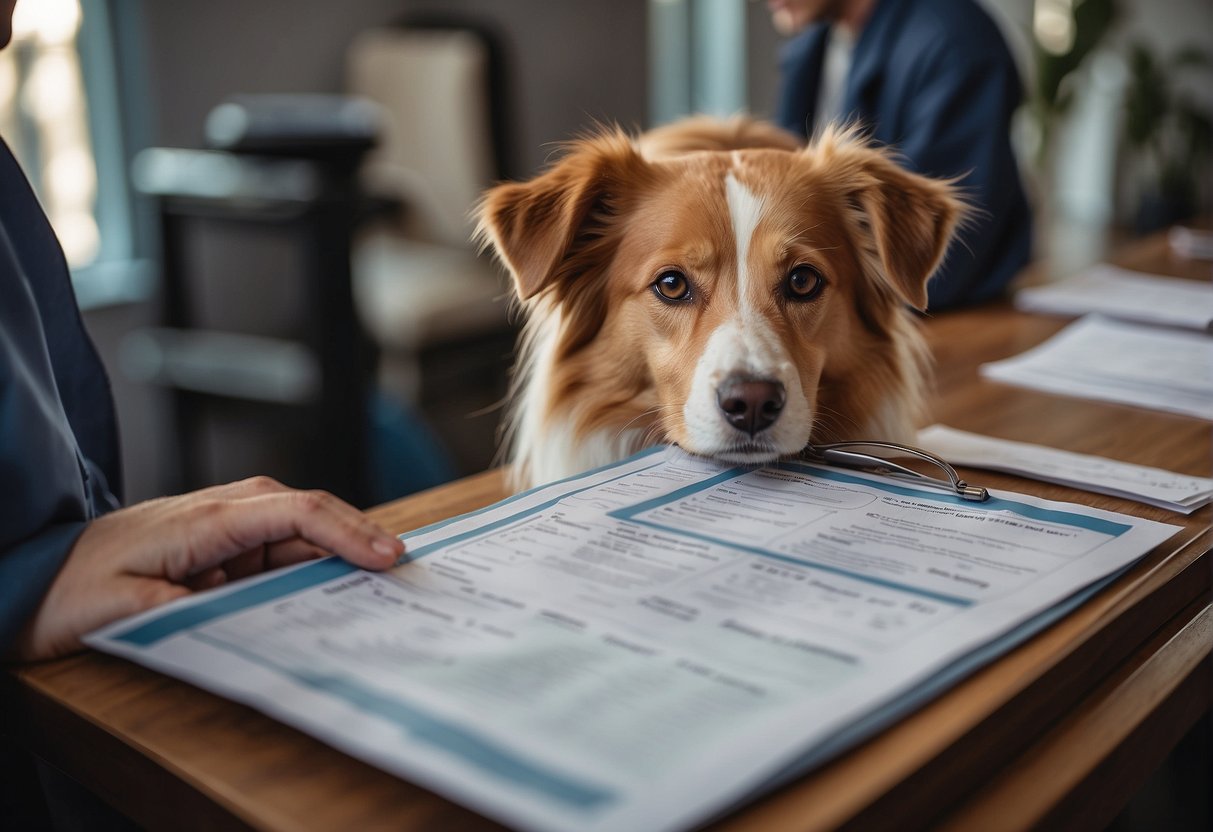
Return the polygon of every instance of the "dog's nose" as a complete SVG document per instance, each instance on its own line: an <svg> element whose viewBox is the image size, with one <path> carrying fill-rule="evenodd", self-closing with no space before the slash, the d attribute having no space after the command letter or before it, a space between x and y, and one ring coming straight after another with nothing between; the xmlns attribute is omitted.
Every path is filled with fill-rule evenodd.
<svg viewBox="0 0 1213 832"><path fill-rule="evenodd" d="M753 437L759 432L771 426L778 418L785 404L786 392L783 384L778 381L731 377L718 388L717 395L718 405L729 424Z"/></svg>

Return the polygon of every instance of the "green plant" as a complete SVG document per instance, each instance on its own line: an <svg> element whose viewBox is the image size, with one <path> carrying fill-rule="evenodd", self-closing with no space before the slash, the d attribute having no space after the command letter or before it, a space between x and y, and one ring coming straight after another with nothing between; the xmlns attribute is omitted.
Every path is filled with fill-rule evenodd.
<svg viewBox="0 0 1213 832"><path fill-rule="evenodd" d="M1035 65L1035 80L1029 95L1029 105L1039 129L1038 160L1043 164L1048 156L1054 128L1058 120L1068 111L1074 96L1073 84L1070 79L1099 45L1121 14L1116 0L1076 0L1068 9L1068 45L1063 48L1043 42L1039 31L1033 41L1033 58Z"/></svg>
<svg viewBox="0 0 1213 832"><path fill-rule="evenodd" d="M1139 42L1131 45L1128 56L1129 75L1125 101L1124 137L1127 149L1136 160L1140 200L1137 222L1140 231L1185 218L1203 209L1201 187L1213 156L1213 119L1181 85L1184 74L1205 72L1206 76L1213 65L1210 55L1194 48L1182 49L1166 60L1161 60L1146 46ZM1142 216L1150 211L1158 216Z"/></svg>

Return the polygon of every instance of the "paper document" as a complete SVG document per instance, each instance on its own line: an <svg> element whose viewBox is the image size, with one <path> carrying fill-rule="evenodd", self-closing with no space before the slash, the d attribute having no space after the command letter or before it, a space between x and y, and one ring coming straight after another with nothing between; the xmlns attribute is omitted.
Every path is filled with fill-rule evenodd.
<svg viewBox="0 0 1213 832"><path fill-rule="evenodd" d="M1032 444L994 438L961 431L941 425L934 425L918 433L918 445L941 456L952 464L996 470L1133 500L1182 513L1189 514L1213 500L1213 479L1183 475L1157 468L1139 465Z"/></svg>
<svg viewBox="0 0 1213 832"><path fill-rule="evenodd" d="M1116 318L1196 329L1208 331L1213 323L1213 283L1147 274L1100 263L1075 276L1050 284L1026 288L1015 294L1015 306L1026 311L1078 316L1089 313L1097 313Z"/></svg>
<svg viewBox="0 0 1213 832"><path fill-rule="evenodd" d="M982 505L879 477L789 462L758 470L728 467L664 447L407 535L408 563L375 575L330 558L205 593L113 625L88 637L88 643L251 705L350 753L515 827L539 830L671 830L691 827L852 744L1043 626L1177 530L1177 526L1004 492Z"/></svg>
<svg viewBox="0 0 1213 832"><path fill-rule="evenodd" d="M1098 316L1087 316L1072 324L1048 341L1018 356L981 366L980 374L995 380L1052 393L1139 406L1213 420L1213 337L1199 333L1170 330L1109 320Z"/></svg>
<svg viewBox="0 0 1213 832"><path fill-rule="evenodd" d="M1174 226L1168 233L1168 242L1172 250L1178 255L1187 259L1194 259L1213 260L1213 231L1202 229L1195 229L1183 226Z"/></svg>

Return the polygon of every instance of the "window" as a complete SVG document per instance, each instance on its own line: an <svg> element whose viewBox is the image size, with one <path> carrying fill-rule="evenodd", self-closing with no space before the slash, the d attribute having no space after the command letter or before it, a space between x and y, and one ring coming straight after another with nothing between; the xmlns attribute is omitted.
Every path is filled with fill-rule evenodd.
<svg viewBox="0 0 1213 832"><path fill-rule="evenodd" d="M75 43L82 16L78 0L41 0L17 3L13 20L13 44L0 55L0 134L4 135L30 178L73 269L95 262L101 244L95 212L97 180L80 60Z"/></svg>
<svg viewBox="0 0 1213 832"><path fill-rule="evenodd" d="M147 264L135 258L132 234L131 203L123 149L113 45L110 35L111 10L109 0L25 0L17 3L13 19L13 43L0 53L0 132L28 176L59 239L71 269L80 306L86 307L145 297L150 284Z"/></svg>
<svg viewBox="0 0 1213 832"><path fill-rule="evenodd" d="M741 0L649 0L650 125L658 125L691 113L707 113L726 117L743 111L746 106L745 3Z"/></svg>

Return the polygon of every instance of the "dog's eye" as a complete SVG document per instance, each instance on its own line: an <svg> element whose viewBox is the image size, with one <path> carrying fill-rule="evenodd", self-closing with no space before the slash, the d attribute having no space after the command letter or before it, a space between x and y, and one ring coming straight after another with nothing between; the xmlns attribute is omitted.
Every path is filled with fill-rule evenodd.
<svg viewBox="0 0 1213 832"><path fill-rule="evenodd" d="M793 268L789 273L784 283L783 289L786 297L791 300L800 301L807 301L812 300L819 296L825 285L825 279L815 267L806 264L802 264Z"/></svg>
<svg viewBox="0 0 1213 832"><path fill-rule="evenodd" d="M653 290L662 300L676 302L689 300L691 296L691 286L685 275L677 271L669 270L660 274L652 286Z"/></svg>

